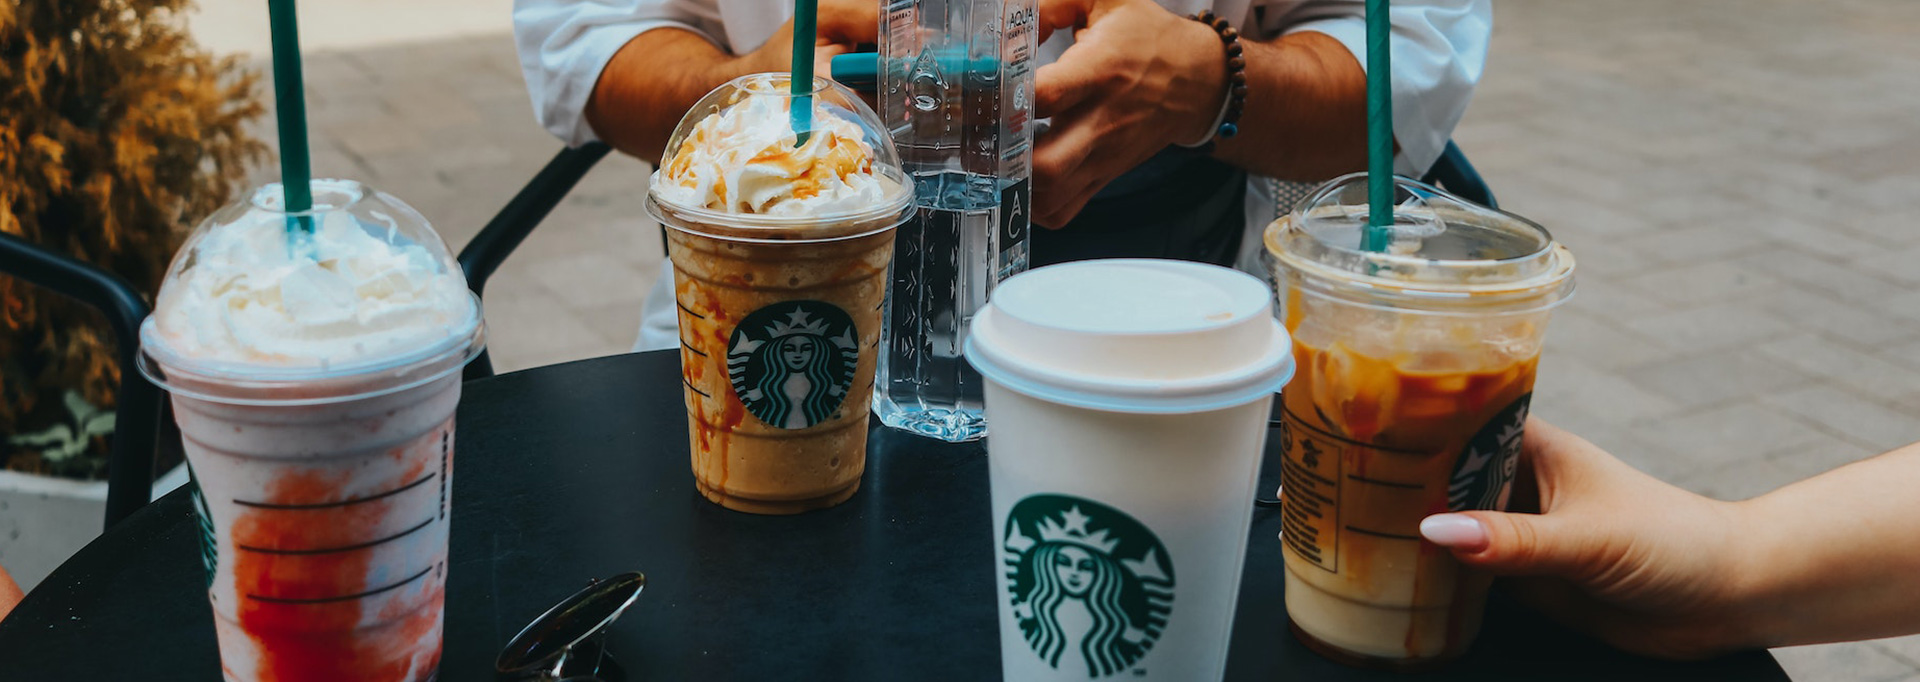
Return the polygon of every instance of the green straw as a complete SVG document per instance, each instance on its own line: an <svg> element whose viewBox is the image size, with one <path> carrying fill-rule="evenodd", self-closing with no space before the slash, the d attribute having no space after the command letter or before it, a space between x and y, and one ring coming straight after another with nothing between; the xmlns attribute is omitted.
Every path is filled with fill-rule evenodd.
<svg viewBox="0 0 1920 682"><path fill-rule="evenodd" d="M815 43L817 38L817 0L795 0L793 24L792 59L790 89L793 99L790 109L791 126L796 135L796 146L804 145L808 139L811 128L811 115L812 111L811 94L813 80Z"/></svg>
<svg viewBox="0 0 1920 682"><path fill-rule="evenodd" d="M288 217L288 232L290 244L307 241L313 231L312 217L304 214L312 209L311 175L304 101L304 90L294 0L268 0L276 98L276 108L280 146L280 162L286 213L302 215Z"/></svg>
<svg viewBox="0 0 1920 682"><path fill-rule="evenodd" d="M1393 173L1392 103L1390 85L1391 60L1389 47L1390 27L1388 0L1366 0L1368 62L1367 81L1369 145L1368 181L1369 195L1369 224L1363 235L1362 250L1384 252L1390 241L1389 227L1393 225L1393 200L1396 186Z"/></svg>

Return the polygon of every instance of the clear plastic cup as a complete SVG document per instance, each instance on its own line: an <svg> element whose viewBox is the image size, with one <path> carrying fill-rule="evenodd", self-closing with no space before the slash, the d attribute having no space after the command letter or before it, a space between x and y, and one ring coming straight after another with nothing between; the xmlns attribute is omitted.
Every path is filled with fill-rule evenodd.
<svg viewBox="0 0 1920 682"><path fill-rule="evenodd" d="M455 412L461 389L460 369L484 348L484 328L477 299L467 292L460 269L425 219L397 199L351 181L315 180L313 210L298 214L316 226L315 236L290 240L280 185L267 185L202 222L174 257L153 315L142 325L139 370L170 393L194 480L212 606L226 680L346 680L417 681L434 679L440 658Z"/></svg>
<svg viewBox="0 0 1920 682"><path fill-rule="evenodd" d="M839 504L856 493L864 469L868 414L895 230L911 213L912 186L875 115L851 90L818 78L810 97L815 128L803 150L825 160L799 167L787 111L794 101L786 74L757 74L738 78L708 94L688 112L671 138L650 192L648 208L668 229L668 252L674 267L693 473L701 494L735 511L788 515ZM845 163L857 156L865 162L873 191L829 201L793 201L815 177L781 177L826 163ZM722 170L710 197L672 184L668 174L687 169L690 150L751 139L754 148L714 155L714 168L741 166L743 171ZM744 125L720 135L700 127L703 121L732 112ZM784 191L791 205L761 204L755 200ZM830 152L816 145L840 145Z"/></svg>
<svg viewBox="0 0 1920 682"><path fill-rule="evenodd" d="M1002 671L1006 680L1137 679L1187 682L1222 679L1251 523L1256 480L1273 396L1293 373L1286 333L1273 318L1269 288L1253 276L1213 265L1163 260L1095 260L1039 268L1007 279L974 323L965 354L985 378L985 407L994 429L988 452Z"/></svg>
<svg viewBox="0 0 1920 682"><path fill-rule="evenodd" d="M1359 248L1368 220L1366 177L1356 173L1331 182L1265 231L1282 318L1292 336L1298 375L1283 393L1283 498L1286 602L1293 630L1309 646L1340 661L1390 668L1419 668L1460 656L1477 634L1490 577L1461 567L1447 551L1421 539L1418 523L1432 513L1506 507L1548 315L1572 293L1574 259L1545 229L1521 217L1469 203L1426 185L1400 180L1390 247L1379 254Z"/></svg>

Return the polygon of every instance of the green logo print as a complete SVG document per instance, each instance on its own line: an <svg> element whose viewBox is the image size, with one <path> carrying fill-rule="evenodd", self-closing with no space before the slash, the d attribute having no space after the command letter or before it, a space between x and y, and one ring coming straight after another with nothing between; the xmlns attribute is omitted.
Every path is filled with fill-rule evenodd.
<svg viewBox="0 0 1920 682"><path fill-rule="evenodd" d="M781 302L761 308L742 319L731 335L727 357L730 382L745 409L771 427L790 429L807 428L831 418L844 402L852 383L858 358L858 334L849 314L837 307L821 301L802 300Z"/></svg>
<svg viewBox="0 0 1920 682"><path fill-rule="evenodd" d="M210 511L196 478L189 465L189 487L194 506L195 515L200 531L201 554L206 574L208 587L211 587L215 577L218 563L218 546Z"/></svg>
<svg viewBox="0 0 1920 682"><path fill-rule="evenodd" d="M1448 511L1485 510L1505 510L1517 468L1531 393L1521 396L1506 407L1479 430L1458 458L1450 478Z"/></svg>
<svg viewBox="0 0 1920 682"><path fill-rule="evenodd" d="M1166 629L1174 595L1173 567L1161 542L1149 529L1125 513L1101 503L1066 495L1036 494L1019 501L1010 512L1005 531L1003 556L1013 614L1027 642L1041 659L1057 670L1086 670L1091 679L1112 676L1138 663Z"/></svg>

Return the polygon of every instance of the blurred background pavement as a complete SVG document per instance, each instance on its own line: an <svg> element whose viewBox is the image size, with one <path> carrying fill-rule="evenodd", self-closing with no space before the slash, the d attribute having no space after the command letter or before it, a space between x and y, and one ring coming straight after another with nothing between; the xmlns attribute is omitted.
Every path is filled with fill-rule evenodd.
<svg viewBox="0 0 1920 682"><path fill-rule="evenodd" d="M1920 232L1909 206L1920 194L1920 3L1904 0L1495 1L1496 35L1484 83L1455 138L1491 183L1504 208L1535 218L1572 247L1580 262L1579 293L1553 321L1534 409L1667 481L1715 497L1738 500L1920 438ZM333 0L301 6L316 174L361 178L414 204L457 249L561 146L535 124L510 37L510 3L505 0ZM491 281L486 302L494 361L500 372L622 352L632 345L641 302L662 260L659 232L642 208L648 166L616 154L596 168ZM1920 638L1778 650L1794 679L1818 682L1920 682ZM190 24L202 43L220 51L266 55L264 2L205 0Z"/></svg>

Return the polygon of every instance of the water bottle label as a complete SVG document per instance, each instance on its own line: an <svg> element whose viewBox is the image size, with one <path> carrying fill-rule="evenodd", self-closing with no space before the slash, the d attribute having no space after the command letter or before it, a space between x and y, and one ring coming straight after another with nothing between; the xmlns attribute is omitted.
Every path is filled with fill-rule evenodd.
<svg viewBox="0 0 1920 682"><path fill-rule="evenodd" d="M1030 223L1029 217L1030 205L1030 180L1024 179L1003 189L1000 196L999 251L1003 254L1024 244L1028 238Z"/></svg>
<svg viewBox="0 0 1920 682"><path fill-rule="evenodd" d="M1016 0L1008 3L1000 49L1002 61L1001 124L1000 141L1002 162L1013 167L1002 166L1001 174L1003 178L1028 176L1028 156L1032 133L1030 129L1032 112L1032 75L1031 63L1036 47L1036 11L1032 2Z"/></svg>

